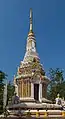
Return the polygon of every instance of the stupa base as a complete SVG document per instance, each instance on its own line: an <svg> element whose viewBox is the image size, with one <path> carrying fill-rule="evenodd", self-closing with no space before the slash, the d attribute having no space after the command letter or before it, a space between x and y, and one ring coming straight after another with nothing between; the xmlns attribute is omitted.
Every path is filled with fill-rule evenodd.
<svg viewBox="0 0 65 119"><path fill-rule="evenodd" d="M64 119L65 117L65 111L63 110L61 105L54 104L42 103L38 102L40 103L32 102L23 102L21 103L8 106L8 111L10 115L8 116L10 117L14 119L15 119L15 115L17 119L18 118L20 117L21 119L24 118L22 119L27 118L25 119L29 118L28 119L30 118L35 119L36 118L43 119L41 118L45 119L43 118L50 119ZM11 117L12 116L14 117Z"/></svg>

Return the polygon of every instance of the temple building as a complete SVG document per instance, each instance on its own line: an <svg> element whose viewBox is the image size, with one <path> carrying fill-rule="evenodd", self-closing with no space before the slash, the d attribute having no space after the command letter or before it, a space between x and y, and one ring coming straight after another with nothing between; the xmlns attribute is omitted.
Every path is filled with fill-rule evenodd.
<svg viewBox="0 0 65 119"><path fill-rule="evenodd" d="M40 118L57 119L55 118L60 119L63 117L65 119L65 106L64 102L60 100L59 94L56 99L56 103L54 104L53 105L52 101L48 100L46 95L47 93L47 87L50 81L48 77L45 74L44 68L40 62L40 59L36 49L36 39L33 30L33 26L32 17L33 19L32 13L32 9L30 9L30 29L27 38L26 50L23 61L20 62L20 66L18 68L16 75L14 77L15 94L12 98L12 102L8 104L7 109L9 119L15 119L19 117L22 119L24 118L29 119L29 117L33 118L37 117L36 118L42 119Z"/></svg>
<svg viewBox="0 0 65 119"><path fill-rule="evenodd" d="M32 9L30 9L30 25L29 32L27 38L26 50L23 61L21 61L20 66L19 65L18 70L16 76L14 76L14 79L15 91L20 98L20 100L25 101L37 101L42 102L44 97L45 98L46 98L47 86L49 82L49 80L47 76L45 76L45 72L43 67L41 63L40 64L40 59L36 49L36 40L35 35L33 31L33 18Z"/></svg>

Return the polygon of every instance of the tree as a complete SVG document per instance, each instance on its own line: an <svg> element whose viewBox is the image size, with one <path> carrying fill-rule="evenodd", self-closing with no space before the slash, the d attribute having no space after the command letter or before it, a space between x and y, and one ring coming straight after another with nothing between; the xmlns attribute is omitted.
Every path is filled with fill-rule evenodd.
<svg viewBox="0 0 65 119"><path fill-rule="evenodd" d="M3 111L3 98L4 86L4 78L5 80L7 76L4 72L0 71L0 113L4 112Z"/></svg>
<svg viewBox="0 0 65 119"><path fill-rule="evenodd" d="M50 82L48 86L47 94L49 99L53 101L54 101L57 96L58 92L59 93L61 98L63 98L64 97L65 99L65 81L63 75L63 70L58 68L54 69L50 68L49 72Z"/></svg>
<svg viewBox="0 0 65 119"><path fill-rule="evenodd" d="M7 76L4 72L0 71L0 115L3 111L3 100L4 88L5 82L4 84L5 80L7 80ZM14 88L13 84L9 82L7 85L7 105L9 100L10 99L11 99L14 93Z"/></svg>
<svg viewBox="0 0 65 119"><path fill-rule="evenodd" d="M8 102L12 100L12 97L14 94L15 89L13 84L10 82L9 82L7 86L7 104L8 106Z"/></svg>

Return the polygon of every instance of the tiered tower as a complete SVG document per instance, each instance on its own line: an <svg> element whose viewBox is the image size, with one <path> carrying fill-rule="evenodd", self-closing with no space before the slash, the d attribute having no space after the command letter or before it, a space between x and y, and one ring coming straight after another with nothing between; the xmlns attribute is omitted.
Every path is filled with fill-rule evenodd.
<svg viewBox="0 0 65 119"><path fill-rule="evenodd" d="M20 98L20 100L25 101L34 101L36 100L42 102L44 97L45 98L46 98L46 94L47 86L49 82L49 80L47 76L45 76L45 72L40 62L40 59L38 54L36 50L36 40L33 30L33 24L32 20L33 16L32 13L32 9L30 9L30 29L28 34L26 47L26 51L23 61L21 61L20 66L18 68L17 74L14 78L15 91Z"/></svg>

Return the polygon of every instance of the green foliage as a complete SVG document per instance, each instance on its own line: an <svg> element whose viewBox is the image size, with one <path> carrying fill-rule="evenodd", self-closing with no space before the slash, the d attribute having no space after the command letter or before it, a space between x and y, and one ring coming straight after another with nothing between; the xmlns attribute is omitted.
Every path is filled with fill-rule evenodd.
<svg viewBox="0 0 65 119"><path fill-rule="evenodd" d="M48 88L47 94L49 99L53 101L54 101L57 96L58 92L59 93L61 98L63 98L64 97L65 99L65 81L63 77L63 70L58 68L55 69L55 70L51 68L49 71L49 75L50 79L51 80L49 85Z"/></svg>
<svg viewBox="0 0 65 119"><path fill-rule="evenodd" d="M5 73L1 71L0 72L0 113L4 112L3 111L3 97L4 85L4 80L6 77Z"/></svg>
<svg viewBox="0 0 65 119"><path fill-rule="evenodd" d="M14 84L9 83L7 87L7 105L9 100L10 101L11 100L13 95L14 95L14 91L15 89L13 85Z"/></svg>
<svg viewBox="0 0 65 119"><path fill-rule="evenodd" d="M4 85L5 80L7 80L7 76L4 72L0 71L0 115L3 111L3 99L4 87L5 83ZM10 82L7 86L7 105L9 100L11 98L12 98L14 91L14 87Z"/></svg>

